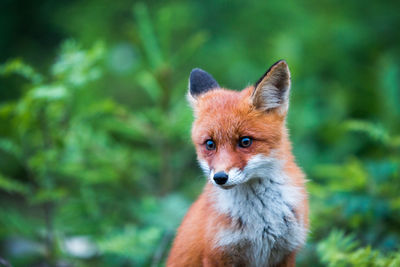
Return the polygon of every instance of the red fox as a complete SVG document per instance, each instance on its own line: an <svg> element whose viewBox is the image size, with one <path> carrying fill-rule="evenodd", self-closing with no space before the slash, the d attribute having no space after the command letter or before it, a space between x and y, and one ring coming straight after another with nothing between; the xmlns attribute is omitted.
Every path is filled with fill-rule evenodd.
<svg viewBox="0 0 400 267"><path fill-rule="evenodd" d="M269 69L255 84L238 92L221 88L211 75L200 69L195 69L190 73L188 98L193 108L195 120L192 129L192 140L195 145L199 163L208 180L203 192L189 210L179 228L167 261L169 267L182 266L295 266L295 257L298 250L304 245L308 229L308 201L305 186L305 176L294 160L285 122L289 104L290 74L287 63L282 60L272 65Z"/></svg>

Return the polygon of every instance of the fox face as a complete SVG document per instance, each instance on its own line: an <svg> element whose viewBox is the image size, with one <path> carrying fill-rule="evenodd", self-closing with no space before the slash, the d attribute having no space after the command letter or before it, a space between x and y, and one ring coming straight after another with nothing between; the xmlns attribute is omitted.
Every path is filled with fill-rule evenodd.
<svg viewBox="0 0 400 267"><path fill-rule="evenodd" d="M211 75L199 69L193 70L190 77L188 98L194 110L195 118L192 129L192 140L195 145L200 165L210 181L217 186L225 189L229 189L239 184L246 183L255 178L259 178L258 171L272 157L279 157L279 150L282 145L282 137L286 134L285 121L288 105L288 97L290 86L290 75L288 67L285 61L278 61L265 73L255 85L246 88L239 92L220 88L218 84Z"/></svg>

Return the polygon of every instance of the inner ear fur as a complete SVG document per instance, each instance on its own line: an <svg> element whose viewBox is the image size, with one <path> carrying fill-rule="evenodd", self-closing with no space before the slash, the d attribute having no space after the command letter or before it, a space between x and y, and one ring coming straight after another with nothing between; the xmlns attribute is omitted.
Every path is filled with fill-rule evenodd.
<svg viewBox="0 0 400 267"><path fill-rule="evenodd" d="M271 66L267 71L255 84L253 93L251 99L253 105L258 109L266 111L277 111L282 115L286 114L288 108L290 85L290 72L287 64L285 60L280 60Z"/></svg>

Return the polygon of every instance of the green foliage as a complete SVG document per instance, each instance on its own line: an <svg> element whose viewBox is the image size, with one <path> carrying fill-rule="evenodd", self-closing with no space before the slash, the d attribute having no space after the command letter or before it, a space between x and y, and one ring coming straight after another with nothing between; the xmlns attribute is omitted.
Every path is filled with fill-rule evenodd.
<svg viewBox="0 0 400 267"><path fill-rule="evenodd" d="M188 75L192 67L206 68L224 87L241 88L257 80L269 64L284 57L291 67L293 85L288 123L295 155L310 180L311 226L308 244L298 256L298 266L399 266L400 220L400 109L400 64L398 1L370 1L367 5L360 1L281 1L250 1L244 6L242 2L206 1L199 2L175 1L136 3L126 0L111 5L105 0L64 3L46 0L40 5L24 2L25 14L6 1L0 11L0 33L5 41L0 44L0 117L0 256L16 266L162 266L177 226L204 184L190 140L191 111L185 99ZM31 31L19 33L29 24ZM38 43L37 35L48 41Z"/></svg>
<svg viewBox="0 0 400 267"><path fill-rule="evenodd" d="M371 247L359 248L359 245L354 236L345 236L343 232L339 231L332 231L327 239L319 243L317 249L323 263L327 264L327 266L345 266L376 267L394 267L400 265L400 251L391 253L384 255L379 251L371 249Z"/></svg>
<svg viewBox="0 0 400 267"><path fill-rule="evenodd" d="M14 192L23 193L21 194L27 193L28 190L26 186L23 184L19 182L12 179L6 177L2 175L0 175L0 188L5 191L10 192Z"/></svg>
<svg viewBox="0 0 400 267"><path fill-rule="evenodd" d="M19 59L15 59L8 62L2 66L0 68L0 75L3 75L18 74L34 83L38 83L42 81L42 76L35 72L33 68L31 66L27 65L24 63Z"/></svg>
<svg viewBox="0 0 400 267"><path fill-rule="evenodd" d="M102 74L101 62L104 58L105 46L98 43L88 50L82 50L73 41L67 41L63 46L57 60L53 65L51 75L42 82L33 81L24 94L18 101L6 103L0 107L2 125L6 124L10 127L2 128L4 135L0 143L5 159L20 165L27 177L13 178L0 175L0 188L5 192L17 194L14 201L25 201L23 208L33 209L33 214L17 214L13 216L5 209L0 220L4 234L11 233L23 236L27 235L17 225L23 225L25 221L37 217L42 209L44 214L42 225L37 228L29 228L29 235L37 239L45 238L47 249L45 257L46 261L53 262L62 255L68 256L68 250L63 249L64 235L105 235L97 243L96 249L103 255L112 255L124 258L129 261L143 264L151 257L151 253L165 230L171 231L182 217L187 205L179 206L182 210L177 217L169 217L164 225L149 221L143 222L147 212L133 203L145 196L138 187L147 185L146 181L138 181L151 175L152 167L160 164L160 159L148 153L148 161L141 162L144 154L153 141L162 143L165 136L160 136L160 141L155 138L141 148L135 148L135 142L146 139L149 133L155 131L152 120L159 120L160 112L156 109L150 111L144 110L136 115L110 99L100 98L92 91L96 81ZM11 70L18 74L25 73L26 65L21 62L18 69L13 60L2 67ZM118 192L119 201L124 201L124 205L113 205L114 192ZM185 203L184 199L174 198L172 203ZM130 227L120 226L121 222L134 224ZM157 204L159 200L153 197L149 199ZM163 203L171 203L167 198Z"/></svg>

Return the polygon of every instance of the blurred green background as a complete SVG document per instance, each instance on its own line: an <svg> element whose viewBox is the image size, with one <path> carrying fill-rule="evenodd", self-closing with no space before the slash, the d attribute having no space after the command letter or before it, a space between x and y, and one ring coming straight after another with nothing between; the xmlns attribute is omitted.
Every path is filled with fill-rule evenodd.
<svg viewBox="0 0 400 267"><path fill-rule="evenodd" d="M190 138L192 115L185 98L190 70L197 66L211 73L222 86L239 90L256 81L272 63L282 58L288 61L292 73L292 92L288 123L298 163L307 172L311 204L311 229L307 245L298 256L298 266L400 266L400 33L400 1L323 0L273 1L155 1L137 2L124 0L50 1L1 0L0 8L0 266L163 266L176 229L190 204L201 191L205 181L198 166Z"/></svg>

